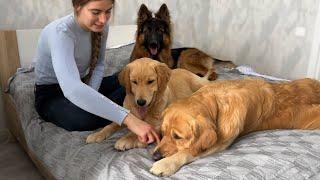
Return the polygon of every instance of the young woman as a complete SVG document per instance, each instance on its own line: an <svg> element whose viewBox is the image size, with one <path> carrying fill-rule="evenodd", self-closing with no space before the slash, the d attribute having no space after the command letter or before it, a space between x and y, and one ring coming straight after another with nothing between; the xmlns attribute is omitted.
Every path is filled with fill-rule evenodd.
<svg viewBox="0 0 320 180"><path fill-rule="evenodd" d="M104 65L106 42L108 34L108 22L114 2L114 0L72 0L74 9L74 13L54 21L45 27L42 32L38 44L35 72L36 76L35 95L35 103L36 109L40 116L45 120L53 123L69 131L80 131L93 130L106 125L113 121L120 125L124 124L133 132L138 135L139 139L146 143L151 143L159 139L158 135L152 126L137 118L126 109L121 106L125 96L125 90L118 83L117 75L109 77L103 78L104 72Z"/></svg>

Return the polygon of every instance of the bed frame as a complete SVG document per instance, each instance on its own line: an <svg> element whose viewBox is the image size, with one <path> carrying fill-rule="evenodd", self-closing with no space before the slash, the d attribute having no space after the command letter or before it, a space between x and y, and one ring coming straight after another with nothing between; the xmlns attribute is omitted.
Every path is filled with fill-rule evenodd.
<svg viewBox="0 0 320 180"><path fill-rule="evenodd" d="M16 31L12 30L13 31L0 31L0 78L2 94L4 102L5 115L6 119L6 123L10 131L20 144L29 156L39 170L42 175L47 179L56 179L48 169L38 158L28 147L23 130L22 129L21 122L19 118L15 104L13 100L9 94L3 93L6 88L8 80L16 71L20 66L20 61Z"/></svg>

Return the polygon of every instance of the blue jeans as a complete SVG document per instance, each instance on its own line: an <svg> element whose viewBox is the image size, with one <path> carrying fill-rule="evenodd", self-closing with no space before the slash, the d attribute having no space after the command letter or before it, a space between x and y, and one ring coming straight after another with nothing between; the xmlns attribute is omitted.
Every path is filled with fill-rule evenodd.
<svg viewBox="0 0 320 180"><path fill-rule="evenodd" d="M43 120L50 122L69 131L85 131L94 130L98 128L103 127L111 123L111 121L100 117L81 109L65 98L59 84L53 84L51 85L35 85L35 106L38 113ZM117 75L107 77L103 78L99 91L102 94L107 97L114 102L122 106L124 101L125 93L125 88L120 85L118 81Z"/></svg>

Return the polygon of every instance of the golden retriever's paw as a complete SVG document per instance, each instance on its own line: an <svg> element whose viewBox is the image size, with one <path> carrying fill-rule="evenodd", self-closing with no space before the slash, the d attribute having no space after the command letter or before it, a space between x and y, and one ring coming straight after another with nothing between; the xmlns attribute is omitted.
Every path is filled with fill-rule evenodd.
<svg viewBox="0 0 320 180"><path fill-rule="evenodd" d="M138 139L134 138L131 136L127 137L124 137L118 140L115 145L115 149L122 151L123 151L135 148L144 148L148 145L140 142Z"/></svg>
<svg viewBox="0 0 320 180"><path fill-rule="evenodd" d="M163 159L158 161L153 164L151 169L150 170L151 173L158 176L169 176L175 173L180 167L176 167L178 166L173 162L166 158Z"/></svg>
<svg viewBox="0 0 320 180"><path fill-rule="evenodd" d="M86 142L87 143L91 143L100 142L104 140L105 138L106 140L106 138L105 134L97 132L92 134L91 134L87 137Z"/></svg>

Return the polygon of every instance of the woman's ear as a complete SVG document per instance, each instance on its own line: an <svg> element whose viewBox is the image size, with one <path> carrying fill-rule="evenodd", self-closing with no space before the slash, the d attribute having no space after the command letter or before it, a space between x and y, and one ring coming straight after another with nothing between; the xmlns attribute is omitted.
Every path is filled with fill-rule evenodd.
<svg viewBox="0 0 320 180"><path fill-rule="evenodd" d="M118 78L120 85L124 86L126 90L126 91L128 95L131 91L130 75L130 68L127 66L125 66L121 71L118 76Z"/></svg>
<svg viewBox="0 0 320 180"><path fill-rule="evenodd" d="M159 94L163 93L167 86L169 80L171 76L171 70L167 65L163 63L159 63L159 65L155 66L155 70L157 74L158 91L158 95Z"/></svg>
<svg viewBox="0 0 320 180"><path fill-rule="evenodd" d="M76 15L79 14L80 11L82 7L80 5L76 7L75 10Z"/></svg>

